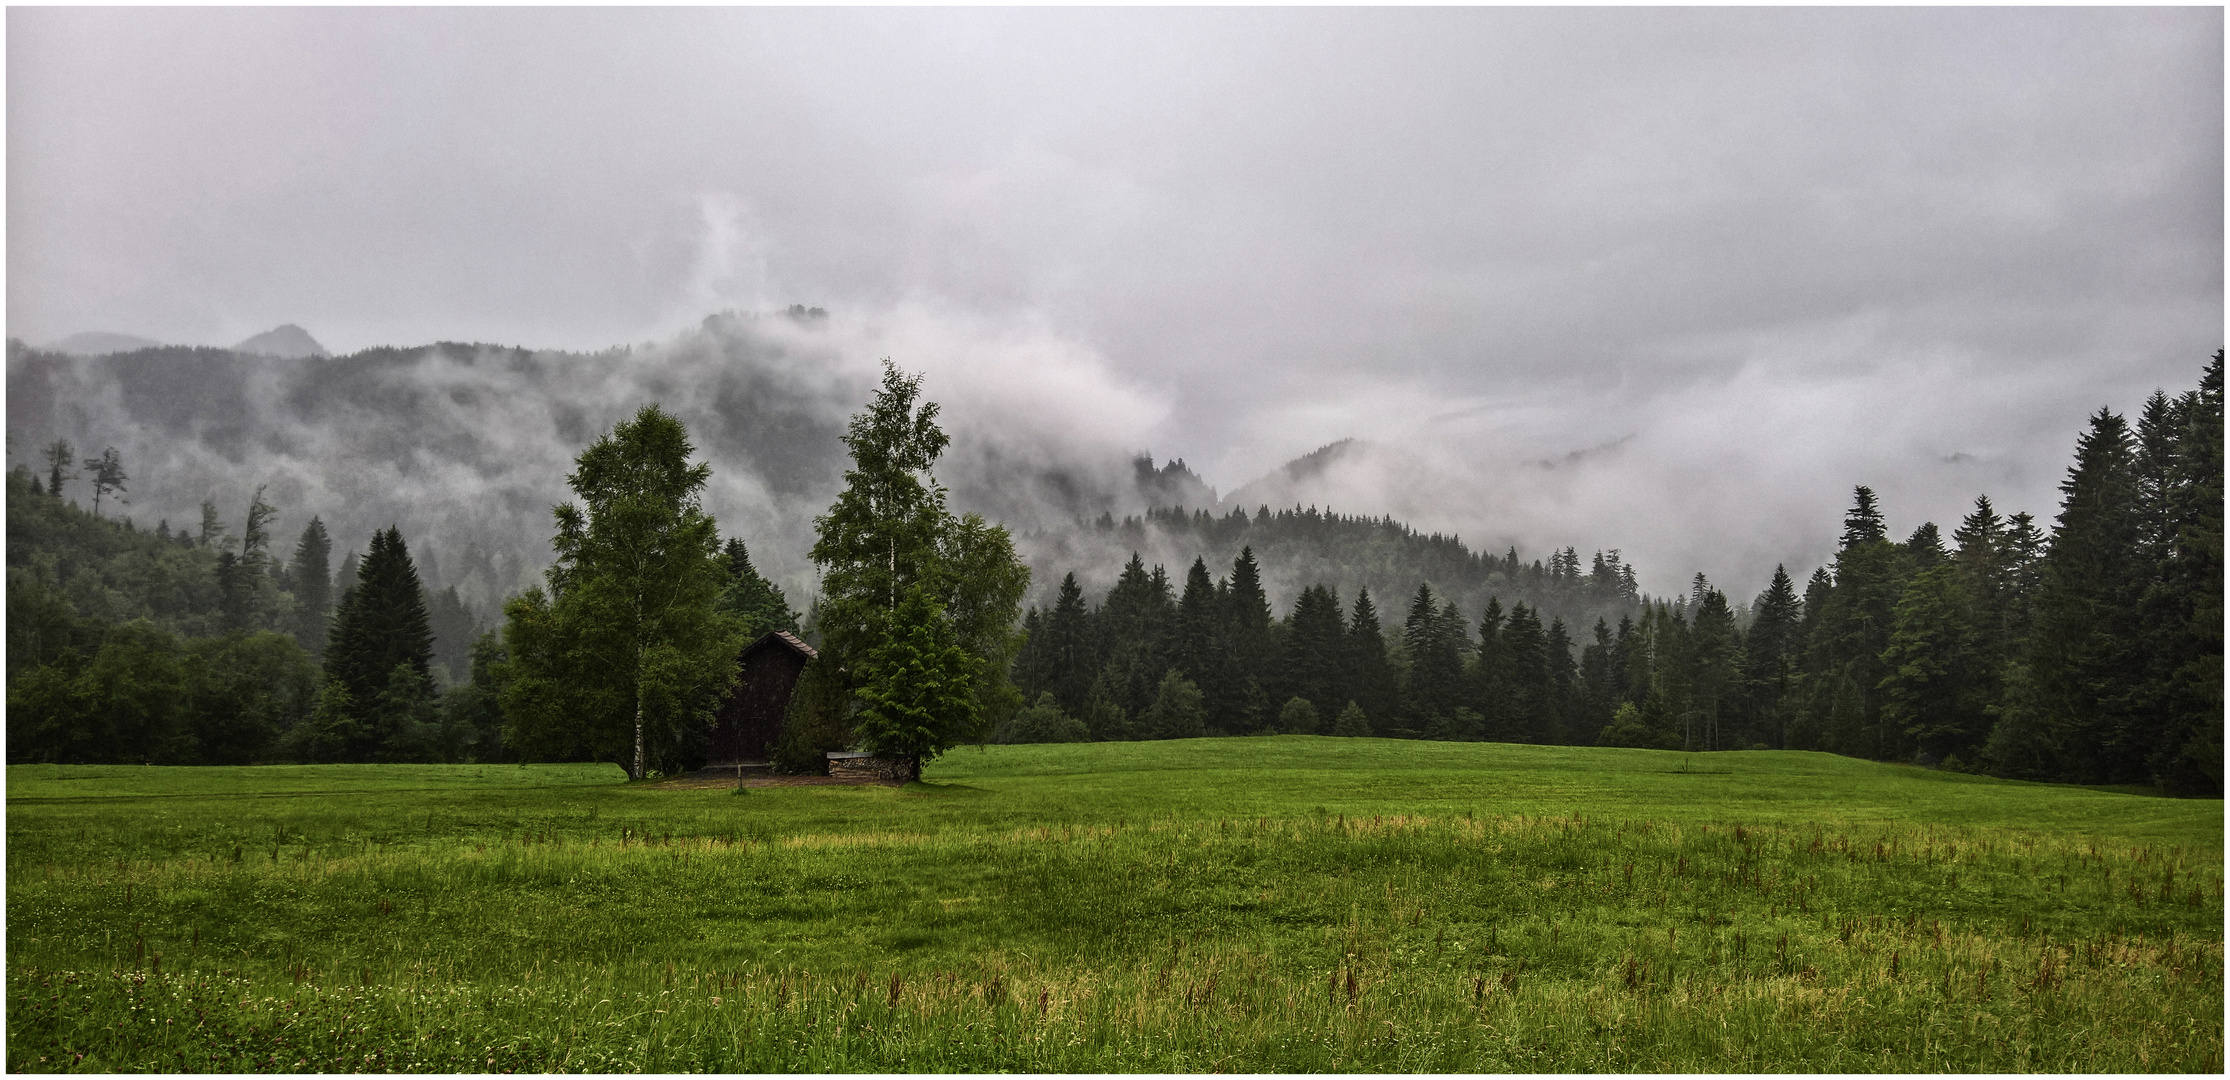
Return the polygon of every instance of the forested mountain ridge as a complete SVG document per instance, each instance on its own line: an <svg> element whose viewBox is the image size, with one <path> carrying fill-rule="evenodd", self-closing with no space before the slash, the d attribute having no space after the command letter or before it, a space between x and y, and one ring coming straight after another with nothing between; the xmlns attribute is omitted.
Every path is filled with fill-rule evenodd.
<svg viewBox="0 0 2230 1080"><path fill-rule="evenodd" d="M334 561L334 546L321 521L312 518L292 547L279 543L274 527L284 516L257 492L248 503L238 536L214 502L204 503L198 523L174 530L166 518L152 528L136 526L129 516L95 516L69 499L48 494L43 478L20 466L6 474L9 672L54 660L63 647L89 652L98 647L101 626L142 620L181 638L219 637L234 632L272 631L286 635L313 657L322 651L332 605L354 580L357 555L352 551ZM471 640L486 629L487 617L468 608L453 587L426 590L437 680L463 679Z"/></svg>
<svg viewBox="0 0 2230 1080"><path fill-rule="evenodd" d="M224 349L165 346L109 355L73 356L9 342L7 412L16 459L55 440L116 447L147 474L149 492L135 496L141 518L186 519L205 496L229 503L264 485L272 502L322 516L340 536L364 536L391 523L426 542L416 557L481 612L534 583L546 562L544 516L563 497L570 450L642 401L662 401L699 434L717 475L706 501L762 557L760 570L795 597L817 587L809 559L813 520L842 484L844 419L877 377L853 340L833 341L825 319L805 313L738 314L731 311L671 340L585 353L456 342L366 349L340 356L282 359ZM1078 441L1059 417L995 411L995 403L951 410L954 443L938 470L956 508L1024 528L1057 528L1107 512L1132 513L1212 493L1185 469L1136 471L1130 450Z"/></svg>
<svg viewBox="0 0 2230 1080"><path fill-rule="evenodd" d="M2050 532L2025 513L2004 517L1983 497L1948 536L1933 522L1903 531L1861 486L1829 565L1786 573L1745 605L1698 575L1684 596L1644 597L1617 550L1476 553L1456 537L1311 507L1231 506L1181 462L1047 458L1012 440L953 438L953 503L1021 506L1014 547L1034 571L1029 636L1013 680L1037 699L1004 733L1129 738L1277 729L1718 749L1765 745L1984 768L2008 776L2221 789L2221 356L2193 391L2148 400L2133 424L2102 408L2079 443ZM799 560L782 538L810 524L842 466L838 418L855 390L844 372L815 368L811 325L714 318L701 333L665 347L579 356L450 344L290 362L209 349L157 349L86 360L10 346L10 413L19 451L60 418L150 448L164 476L133 481L131 511L200 505L200 528L143 530L78 508L22 466L9 471L10 695L36 690L52 716L115 696L118 665L265 635L312 656L327 637L303 600L313 579L336 601L361 570L345 555L336 580L271 550L275 508L354 497L465 533L413 532L411 580L447 580L501 600L506 579L531 580L534 562L502 546L504 519L540 520L566 467L558 448L588 438L604 405L646 392L673 393L708 424L707 450L746 462L711 483L743 510L725 519L768 565ZM433 687L383 686L366 674L358 691L394 702L333 705L334 723L383 723L409 755L472 753L434 739ZM479 713L453 730L487 730L492 657L433 630L457 690L476 688ZM1356 444L1334 444L1273 475L1290 480L1348 459ZM455 611L489 610L462 588L418 595L435 623L445 595ZM791 609L739 548L769 620ZM204 492L248 505L234 538ZM436 544L450 552L451 575L434 574Z"/></svg>
<svg viewBox="0 0 2230 1080"><path fill-rule="evenodd" d="M542 516L563 494L566 449L618 420L627 401L662 400L700 436L717 475L707 506L739 527L768 577L796 597L818 588L808 559L812 520L840 486L842 420L873 377L827 338L824 319L728 313L670 341L585 354L451 341L291 359L204 347L162 346L85 358L9 343L7 419L17 456L58 439L117 447L147 481L133 508L142 519L188 520L205 497L231 505L263 486L273 503L325 519L337 536L361 537L392 523L419 540L413 555L428 579L456 587L464 602L484 614L538 580L545 558ZM1118 565L1127 552L1100 551L1095 523L1183 507L1223 517L1262 510L1250 498L1222 497L1185 464L1070 439L1056 418L998 413L956 417L951 448L938 470L956 508L1008 523L1034 571L1033 596L1045 603L1062 573ZM1292 478L1357 450L1351 441L1306 454L1239 493L1288 491ZM1172 566L1200 555L1222 564L1237 550L1219 547L1167 551ZM1281 576L1270 583L1281 600L1293 595Z"/></svg>
<svg viewBox="0 0 2230 1080"><path fill-rule="evenodd" d="M1016 541L1034 570L1033 597L1049 607L1062 575L1073 571L1092 588L1115 577L1115 569L1133 553L1175 575L1197 558L1217 567L1228 566L1250 547L1260 564L1266 596L1282 608L1311 585L1325 585L1348 597L1365 587L1377 596L1405 596L1422 583L1467 610L1481 610L1491 596L1507 604L1522 601L1574 624L1635 614L1641 597L1632 569L1616 550L1591 552L1585 559L1571 546L1526 563L1513 548L1500 555L1473 552L1458 537L1422 533L1394 519L1342 515L1306 508L1233 507L1226 513L1172 506L1117 520L1111 515L1067 530L1026 532Z"/></svg>
<svg viewBox="0 0 2230 1080"><path fill-rule="evenodd" d="M1784 566L1744 612L1698 573L1688 596L1658 600L1636 594L1630 568L1599 554L1584 575L1571 548L1542 565L1474 555L1450 537L1423 537L1387 519L1345 518L1313 511L1166 512L1097 525L1099 548L1133 551L1100 601L1065 573L1050 604L1031 608L1015 683L1036 700L1000 733L1011 741L1150 738L1280 731L1701 749L1806 748L2046 780L2155 785L2191 795L2222 792L2222 354L2217 353L2194 391L2149 398L2135 426L2102 407L2078 443L2049 537L2026 512L2005 517L1982 495L1947 540L1932 521L1896 541L1873 491L1858 486L1832 564L1815 569L1800 592ZM1165 553L1237 547L1226 574L1202 559L1162 562ZM1295 597L1280 619L1264 582L1282 577Z"/></svg>

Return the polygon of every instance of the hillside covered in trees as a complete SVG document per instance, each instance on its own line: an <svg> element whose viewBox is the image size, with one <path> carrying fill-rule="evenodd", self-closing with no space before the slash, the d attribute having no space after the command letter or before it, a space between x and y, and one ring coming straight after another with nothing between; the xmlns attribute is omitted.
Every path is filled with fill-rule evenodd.
<svg viewBox="0 0 2230 1080"><path fill-rule="evenodd" d="M214 501L205 501L196 526L174 530L166 519L151 529L80 507L68 489L78 480L72 447L48 446L45 474L19 467L6 474L8 748L14 762L233 764L271 762L508 760L496 697L504 650L488 621L460 600L455 587L427 588L399 530L382 529L335 562L333 539L314 516L284 558L273 549L280 509L252 494L235 536ZM780 593L753 570L740 540L725 548L729 579L718 600L751 626L796 627Z"/></svg>
<svg viewBox="0 0 2230 1080"><path fill-rule="evenodd" d="M1010 740L1158 738L1273 731L1706 749L1807 749L2085 783L2156 784L2184 793L2221 792L2222 357L2218 353L2195 391L2149 399L2136 425L2102 408L2078 444L2049 537L2026 512L2003 517L1984 495L1947 538L1929 521L1897 540L1871 489L1857 487L1835 558L1798 587L1785 568L1745 607L1698 575L1686 597L1644 598L1614 551L1583 570L1571 548L1542 565L1474 555L1452 538L1422 537L1393 522L1292 511L1213 515L1172 511L1098 525L1102 536L1166 550L1175 536L1206 552L1239 549L1219 576L1203 554L1176 578L1134 554L1104 597L1087 599L1072 572L1050 605L1030 609L1015 682L1035 701L1001 733ZM1270 572L1309 581L1282 619L1273 613L1262 582Z"/></svg>
<svg viewBox="0 0 2230 1080"><path fill-rule="evenodd" d="M1039 570L1040 601L1023 616L1012 656L1013 700L979 702L984 735L1010 741L1161 738L1282 731L1389 737L1712 749L1813 749L2026 778L2221 791L2222 358L2218 353L2195 390L2148 400L2135 423L2102 408L2078 443L2053 523L2002 513L1984 495L1948 535L1934 522L1896 529L1870 489L1857 487L1833 561L1806 574L1781 571L1745 603L1698 575L1681 597L1643 596L1618 551L1485 554L1387 518L1343 516L1308 508L1213 511L1173 505L1015 537L1014 552ZM254 493L235 533L211 501L190 528L140 527L119 515L129 479L114 452L82 462L57 441L44 474L21 466L7 474L10 759L21 761L503 760L506 646L450 588L427 590L400 530L386 528L332 566L333 540L314 517L282 558L273 533L280 511ZM820 617L803 620L732 538L717 601L741 626L791 628L827 646ZM1140 460L1136 482L1151 500L1216 499L1182 464ZM841 741L849 715L820 700L817 731ZM93 486L93 511L62 492L72 482ZM1114 583L1088 594L1078 577Z"/></svg>

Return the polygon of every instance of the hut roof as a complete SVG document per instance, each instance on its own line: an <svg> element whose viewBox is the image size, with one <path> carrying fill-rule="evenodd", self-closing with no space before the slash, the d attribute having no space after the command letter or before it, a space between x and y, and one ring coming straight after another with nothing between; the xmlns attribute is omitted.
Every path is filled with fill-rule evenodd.
<svg viewBox="0 0 2230 1080"><path fill-rule="evenodd" d="M742 655L747 656L763 648L777 645L788 648L809 661L817 659L817 651L790 632L777 630L768 632L754 641L745 648Z"/></svg>

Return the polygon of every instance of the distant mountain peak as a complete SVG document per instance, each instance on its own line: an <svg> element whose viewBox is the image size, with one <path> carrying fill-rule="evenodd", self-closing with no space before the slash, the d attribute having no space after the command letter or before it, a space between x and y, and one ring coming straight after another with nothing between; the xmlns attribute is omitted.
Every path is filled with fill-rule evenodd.
<svg viewBox="0 0 2230 1080"><path fill-rule="evenodd" d="M74 334L46 345L45 351L75 356L95 356L116 353L125 353L160 347L161 342L134 335L104 331L88 331Z"/></svg>
<svg viewBox="0 0 2230 1080"><path fill-rule="evenodd" d="M1157 468L1151 454L1142 454L1133 460L1136 487L1150 508L1185 507L1196 509L1214 508L1218 503L1218 498L1214 488L1208 485L1179 458Z"/></svg>
<svg viewBox="0 0 2230 1080"><path fill-rule="evenodd" d="M332 355L304 329L290 322L251 337L234 346L234 352L256 354L285 359L324 358Z"/></svg>
<svg viewBox="0 0 2230 1080"><path fill-rule="evenodd" d="M1363 450L1365 446L1352 437L1338 440L1286 463L1280 470L1290 480L1296 481L1303 480L1322 474L1327 468L1355 452Z"/></svg>

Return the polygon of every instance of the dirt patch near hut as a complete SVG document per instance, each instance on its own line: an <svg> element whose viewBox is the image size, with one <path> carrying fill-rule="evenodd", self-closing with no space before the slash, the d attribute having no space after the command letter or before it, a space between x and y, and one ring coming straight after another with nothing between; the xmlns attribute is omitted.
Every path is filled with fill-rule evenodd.
<svg viewBox="0 0 2230 1080"><path fill-rule="evenodd" d="M808 786L902 786L899 782L873 778L817 776L761 775L745 776L743 785L748 788ZM645 786L659 790L733 789L737 784L734 774L710 775L703 773L692 774L657 781Z"/></svg>

